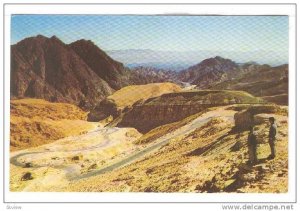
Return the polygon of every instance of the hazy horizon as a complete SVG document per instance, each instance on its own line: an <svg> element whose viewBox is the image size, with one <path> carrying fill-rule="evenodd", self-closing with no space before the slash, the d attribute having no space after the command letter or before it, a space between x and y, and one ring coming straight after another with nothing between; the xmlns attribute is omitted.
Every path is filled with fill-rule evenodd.
<svg viewBox="0 0 300 211"><path fill-rule="evenodd" d="M125 50L120 50L106 51L112 58L130 66L133 64L137 64L133 66L138 66L138 64L149 64L148 66L152 66L150 64L168 64L171 66L179 66L187 67L199 63L204 60L208 58L212 58L218 56L231 60L237 63L242 63L255 62L259 64L268 64L272 66L276 66L284 64L288 64L288 61L283 59L278 59L281 55L277 52L256 51L248 52L224 51L157 51L149 49L129 49ZM262 56L269 57L268 60L263 59Z"/></svg>
<svg viewBox="0 0 300 211"><path fill-rule="evenodd" d="M54 35L66 43L70 43L80 39L92 40L97 46L106 52L115 59L126 64L134 63L173 62L177 62L196 63L208 57L219 56L233 60L240 63L252 61L274 65L288 63L288 16L171 16L131 15L13 15L11 21L11 44L14 44L27 37L31 37L40 34L49 37ZM127 51L128 55L123 53ZM142 55L138 51L140 50Z"/></svg>

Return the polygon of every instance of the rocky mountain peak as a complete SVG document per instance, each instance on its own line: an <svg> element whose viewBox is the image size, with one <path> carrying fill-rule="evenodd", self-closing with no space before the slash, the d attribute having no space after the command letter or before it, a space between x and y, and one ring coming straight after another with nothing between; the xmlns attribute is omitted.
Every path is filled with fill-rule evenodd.
<svg viewBox="0 0 300 211"><path fill-rule="evenodd" d="M126 75L126 69L123 64L114 60L110 57L107 54L91 41L82 39L67 45L76 52L89 67L94 70L97 75L103 79L114 89L119 89L124 86L126 80L122 77Z"/></svg>
<svg viewBox="0 0 300 211"><path fill-rule="evenodd" d="M100 100L112 93L112 89L107 82L97 74L100 69L94 69L75 51L55 36L48 38L42 35L25 39L16 44L11 46L11 93L12 97L27 97L40 98L52 101L61 102L67 102L79 105L84 108L88 108L92 107ZM107 59L102 55L98 55L97 59Z"/></svg>

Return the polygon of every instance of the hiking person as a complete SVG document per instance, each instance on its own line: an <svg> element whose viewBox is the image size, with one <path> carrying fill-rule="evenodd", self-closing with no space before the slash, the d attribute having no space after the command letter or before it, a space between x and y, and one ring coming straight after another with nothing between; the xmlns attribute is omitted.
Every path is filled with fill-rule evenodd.
<svg viewBox="0 0 300 211"><path fill-rule="evenodd" d="M274 159L276 155L275 146L276 135L277 131L277 127L275 123L275 119L274 117L270 117L269 120L270 124L269 135L269 144L271 151L271 153L269 157L267 158L271 159Z"/></svg>
<svg viewBox="0 0 300 211"><path fill-rule="evenodd" d="M250 126L249 130L248 139L248 143L247 141L248 147L249 159L249 163L252 164L258 163L257 162L257 155L256 151L257 147L257 138L253 131L253 126Z"/></svg>

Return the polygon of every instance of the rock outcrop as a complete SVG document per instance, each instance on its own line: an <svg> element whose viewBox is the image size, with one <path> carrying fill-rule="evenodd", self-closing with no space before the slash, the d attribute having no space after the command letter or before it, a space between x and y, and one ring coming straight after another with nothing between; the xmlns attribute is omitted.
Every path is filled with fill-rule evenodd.
<svg viewBox="0 0 300 211"><path fill-rule="evenodd" d="M131 110L124 114L121 121L116 125L120 127L133 127L143 133L147 132L152 129L159 126L181 120L184 118L202 111L210 107L220 106L232 104L262 103L261 99L256 98L244 92L226 91L193 91L191 92L180 92L165 94L155 98L151 98L134 106Z"/></svg>
<svg viewBox="0 0 300 211"><path fill-rule="evenodd" d="M201 111L211 106L208 105L199 105L188 104L184 105L139 105L135 106L132 110L124 115L121 121L117 126L120 127L132 127L136 128L139 132L143 133L147 132L156 127L173 122L178 121L188 116L192 115Z"/></svg>
<svg viewBox="0 0 300 211"><path fill-rule="evenodd" d="M31 172L27 172L21 177L21 181L23 181L32 180L33 178L32 173Z"/></svg>
<svg viewBox="0 0 300 211"><path fill-rule="evenodd" d="M104 99L94 108L89 112L88 117L88 121L100 121L105 119L111 116L114 118L116 118L119 114L120 116L121 111L122 110L118 109L117 104L113 101L108 99Z"/></svg>

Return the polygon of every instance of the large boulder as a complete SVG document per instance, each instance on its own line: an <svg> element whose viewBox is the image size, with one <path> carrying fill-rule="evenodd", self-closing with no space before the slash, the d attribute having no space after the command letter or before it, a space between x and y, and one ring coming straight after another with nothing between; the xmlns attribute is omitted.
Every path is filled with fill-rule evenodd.
<svg viewBox="0 0 300 211"><path fill-rule="evenodd" d="M237 112L234 116L235 124L235 128L239 130L246 130L251 126L253 126L257 124L262 124L267 122L269 117L273 115L270 114L283 114L287 115L288 111L286 107L284 107L272 104L264 104L262 105L256 105L250 106L247 108L241 111Z"/></svg>
<svg viewBox="0 0 300 211"><path fill-rule="evenodd" d="M254 125L253 114L247 110L242 110L244 111L237 112L234 116L235 124L235 128L239 130L245 130L249 128L249 127Z"/></svg>

